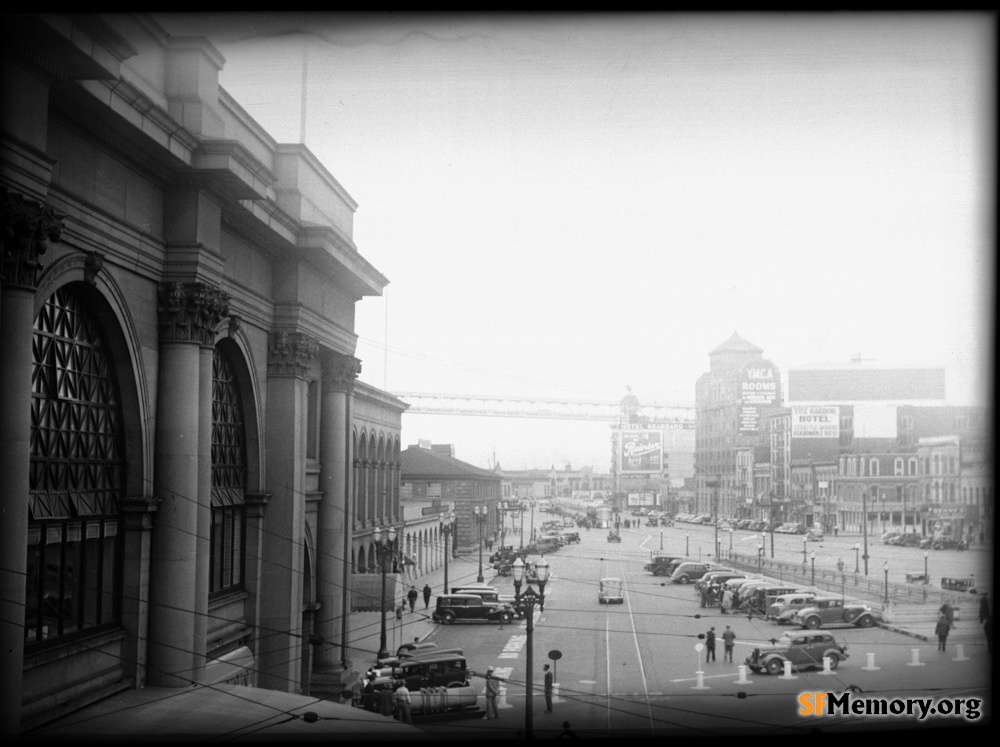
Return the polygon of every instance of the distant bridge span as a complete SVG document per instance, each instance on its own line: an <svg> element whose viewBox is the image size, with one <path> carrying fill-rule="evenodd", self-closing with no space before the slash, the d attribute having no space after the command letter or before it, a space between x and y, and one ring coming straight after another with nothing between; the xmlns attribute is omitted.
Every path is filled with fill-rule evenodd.
<svg viewBox="0 0 1000 747"><path fill-rule="evenodd" d="M540 397L513 397L460 395L410 392L392 392L396 396L409 404L408 414L435 414L492 417L533 418L560 420L582 420L598 422L617 423L621 421L621 403L568 399L559 399ZM640 404L637 415L645 419L650 427L663 428L694 429L695 409L692 405L680 403L651 404Z"/></svg>

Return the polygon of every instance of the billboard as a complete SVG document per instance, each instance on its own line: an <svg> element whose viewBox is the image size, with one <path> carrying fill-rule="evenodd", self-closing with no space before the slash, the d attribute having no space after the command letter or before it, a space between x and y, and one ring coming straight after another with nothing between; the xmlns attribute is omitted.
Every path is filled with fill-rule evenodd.
<svg viewBox="0 0 1000 747"><path fill-rule="evenodd" d="M792 439L807 438L839 438L839 425L840 419L839 406L818 405L814 406L791 406L791 435Z"/></svg>
<svg viewBox="0 0 1000 747"><path fill-rule="evenodd" d="M662 473L662 432L650 430L636 431L620 431L620 473L625 474L654 473Z"/></svg>
<svg viewBox="0 0 1000 747"><path fill-rule="evenodd" d="M631 492L627 494L627 507L648 507L656 505L656 494L653 492Z"/></svg>
<svg viewBox="0 0 1000 747"><path fill-rule="evenodd" d="M779 402L779 372L772 363L765 361L754 361L743 366L738 373L739 401L740 405L738 426L740 434L753 434L758 432L761 408L776 406Z"/></svg>

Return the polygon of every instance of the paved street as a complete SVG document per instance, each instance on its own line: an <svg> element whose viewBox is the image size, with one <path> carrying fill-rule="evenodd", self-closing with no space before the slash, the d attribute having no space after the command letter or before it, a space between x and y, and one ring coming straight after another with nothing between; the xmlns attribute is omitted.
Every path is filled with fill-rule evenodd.
<svg viewBox="0 0 1000 747"><path fill-rule="evenodd" d="M556 736L565 720L579 736L751 733L815 728L815 720L798 715L797 695L803 691L841 692L851 688L889 698L905 692L931 698L955 695L989 699L989 662L981 630L961 638L962 657L955 646L940 654L935 644L883 628L830 630L838 640L846 641L850 656L835 673L797 672L794 679L750 674L740 682L738 667L752 650L784 632L773 623L721 614L717 609L701 609L692 586L676 585L641 570L651 551L660 549L659 529L622 530L622 544L608 544L604 530L581 531L582 542L549 555L552 577L546 588L545 612L536 611L533 641L535 737ZM490 664L507 680L499 721L466 720L422 725L437 737L468 736L511 738L525 728L526 621L506 626L477 624L436 627L427 638L444 647L463 647L471 668L482 672ZM690 555L708 557L715 535L711 528L680 525L663 530L664 550L681 550L690 542ZM718 645L719 661L706 663L695 650L699 635L713 625L719 635L727 624L738 634L733 664L721 662L722 644ZM554 714L546 715L541 690L542 665L555 650L562 654L555 664L558 693ZM933 561L956 575L964 568L976 568L986 552L973 550L966 553L933 553ZM597 586L602 576L619 576L625 580L626 599L623 605L598 605ZM827 570L857 540L845 535L828 542L811 543ZM902 551L911 550L922 565L923 551L885 546L870 544L870 561L881 572L885 557L903 573ZM774 560L793 560L796 544L801 562L801 537L776 535ZM877 717L850 718L822 724L840 729L881 727ZM486 579L506 593L513 593L512 580L487 573ZM960 626L978 626L976 619L958 621ZM972 723L952 716L948 725ZM734 549L742 537L734 532Z"/></svg>

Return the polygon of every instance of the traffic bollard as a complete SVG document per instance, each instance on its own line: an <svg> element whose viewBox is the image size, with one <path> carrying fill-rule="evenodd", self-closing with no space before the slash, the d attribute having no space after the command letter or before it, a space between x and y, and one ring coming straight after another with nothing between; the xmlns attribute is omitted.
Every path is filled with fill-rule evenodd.
<svg viewBox="0 0 1000 747"><path fill-rule="evenodd" d="M875 653L867 653L867 662L866 666L860 668L866 671L876 671L880 669L880 667L875 666Z"/></svg>
<svg viewBox="0 0 1000 747"><path fill-rule="evenodd" d="M739 677L733 684L751 684L751 681L747 679L747 665L738 665L738 669Z"/></svg>
<svg viewBox="0 0 1000 747"><path fill-rule="evenodd" d="M506 696L507 698L507 690L505 686L501 685L499 688L498 705L497 704L498 709L512 708L513 706L507 703Z"/></svg>
<svg viewBox="0 0 1000 747"><path fill-rule="evenodd" d="M559 683L553 683L553 702L566 702L559 697L559 693L560 687Z"/></svg>
<svg viewBox="0 0 1000 747"><path fill-rule="evenodd" d="M951 660L956 661L965 661L970 659L964 655L964 644L958 643L956 647L957 656Z"/></svg>
<svg viewBox="0 0 1000 747"><path fill-rule="evenodd" d="M699 670L696 672L697 678L697 684L691 689L710 689L704 683L704 671Z"/></svg>
<svg viewBox="0 0 1000 747"><path fill-rule="evenodd" d="M836 673L831 669L831 656L823 656L823 669L821 674L826 675L832 675Z"/></svg>
<svg viewBox="0 0 1000 747"><path fill-rule="evenodd" d="M907 663L907 666L924 666L924 663L919 661L919 650L920 649L916 648L911 649L912 657L911 661Z"/></svg>
<svg viewBox="0 0 1000 747"><path fill-rule="evenodd" d="M795 675L792 674L792 662L785 660L783 663L784 670L783 674L778 678L782 679L798 679Z"/></svg>

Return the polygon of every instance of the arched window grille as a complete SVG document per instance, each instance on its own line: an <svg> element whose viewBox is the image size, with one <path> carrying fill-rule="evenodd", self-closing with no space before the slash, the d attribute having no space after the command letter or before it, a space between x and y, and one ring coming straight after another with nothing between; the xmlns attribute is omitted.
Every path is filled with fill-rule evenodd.
<svg viewBox="0 0 1000 747"><path fill-rule="evenodd" d="M117 625L120 621L122 554L120 502L124 496L125 467L121 399L111 351L96 310L71 284L55 291L45 302L34 322L32 381L28 553L26 573L25 640L28 646Z"/></svg>
<svg viewBox="0 0 1000 747"><path fill-rule="evenodd" d="M216 347L213 354L212 425L211 559L210 564L210 593L217 594L243 588L245 522L246 450L242 402L237 382L225 352Z"/></svg>

